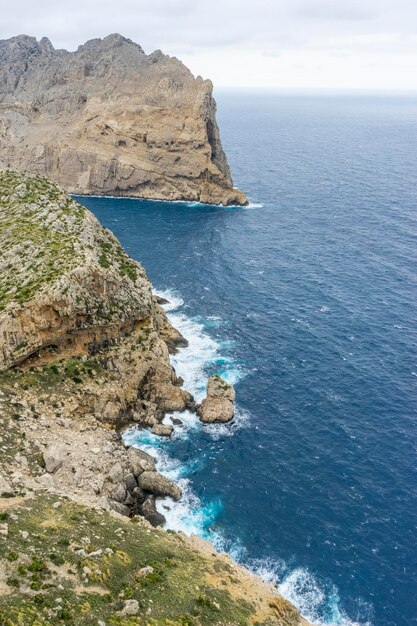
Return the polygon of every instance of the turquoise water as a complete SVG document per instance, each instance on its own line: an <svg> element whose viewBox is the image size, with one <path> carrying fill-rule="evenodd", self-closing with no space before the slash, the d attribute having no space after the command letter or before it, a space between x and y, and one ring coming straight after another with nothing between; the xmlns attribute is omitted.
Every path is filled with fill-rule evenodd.
<svg viewBox="0 0 417 626"><path fill-rule="evenodd" d="M186 498L177 505L167 501L159 505L170 527L197 532L268 578L272 578L312 622L331 624L409 625L417 622L417 584L416 373L417 100L410 97L296 96L220 93L218 121L237 185L249 194L250 208L209 207L197 204L90 198L80 199L117 235L130 254L142 262L157 290L171 299L168 314L190 341L190 347L177 354L173 362L194 395L201 397L208 374L217 371L236 384L239 414L230 426L201 426L192 415L186 414L172 441L162 441L145 432L130 432L127 437L157 454L160 469L183 484Z"/></svg>

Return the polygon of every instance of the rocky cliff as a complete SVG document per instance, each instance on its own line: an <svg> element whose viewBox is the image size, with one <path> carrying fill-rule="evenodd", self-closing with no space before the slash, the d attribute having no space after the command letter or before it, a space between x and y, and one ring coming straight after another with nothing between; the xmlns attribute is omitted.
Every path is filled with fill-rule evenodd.
<svg viewBox="0 0 417 626"><path fill-rule="evenodd" d="M184 390L170 363L169 353L184 344L184 338L173 328L157 302L143 268L126 254L115 237L87 211L45 178L0 171L0 468L0 624L8 626L34 624L121 626L240 626L254 624L269 626L306 626L298 611L269 586L200 539L154 529L165 521L155 504L158 498L167 497L166 506L181 498L181 489L160 473L153 458L139 449L124 446L118 427L135 423L144 428L158 426L166 412L196 408L191 395ZM218 379L209 385L208 409L218 411L219 399L232 402L232 391Z"/></svg>
<svg viewBox="0 0 417 626"><path fill-rule="evenodd" d="M59 184L69 193L121 195L171 200L183 199L225 205L247 203L244 194L233 188L230 171L221 143L215 115L216 109L211 82L194 77L181 62L158 51L147 56L139 45L118 35L111 35L103 39L91 40L74 52L55 50L46 37L38 42L34 37L20 36L0 42L0 167L46 175Z"/></svg>

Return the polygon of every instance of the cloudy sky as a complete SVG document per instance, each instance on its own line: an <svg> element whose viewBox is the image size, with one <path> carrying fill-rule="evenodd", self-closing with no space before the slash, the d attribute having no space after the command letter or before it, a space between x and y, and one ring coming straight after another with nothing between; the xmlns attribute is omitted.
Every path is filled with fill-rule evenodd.
<svg viewBox="0 0 417 626"><path fill-rule="evenodd" d="M216 86L318 89L323 88L417 90L417 0L252 0L76 0L0 0L0 40L21 33L49 37L55 46L73 49L88 39L118 32L140 43L147 53L159 48L170 55L180 57L194 73L213 80Z"/></svg>

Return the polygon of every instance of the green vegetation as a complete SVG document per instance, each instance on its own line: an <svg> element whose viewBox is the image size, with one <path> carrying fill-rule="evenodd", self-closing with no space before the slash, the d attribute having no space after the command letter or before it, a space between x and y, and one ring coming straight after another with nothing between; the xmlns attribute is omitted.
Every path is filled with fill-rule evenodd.
<svg viewBox="0 0 417 626"><path fill-rule="evenodd" d="M43 496L27 501L13 509L13 515L8 518L8 537L0 536L0 559L5 572L9 593L0 597L0 626L36 626L44 624L78 626L97 624L101 621L111 626L182 626L217 625L242 626L249 623L253 608L244 601L232 598L228 591L211 585L207 579L208 560L193 550L178 535L150 529L140 523L124 523L108 514L83 507L65 499L61 499L58 507L54 506L56 498ZM139 607L138 615L128 616L122 614L125 600L137 600ZM227 565L218 559L212 558L217 570L223 578L230 577Z"/></svg>
<svg viewBox="0 0 417 626"><path fill-rule="evenodd" d="M13 369L0 373L0 387L5 389L14 387L16 385L25 390L32 388L43 391L48 392L52 390L56 393L64 394L65 392L62 383L72 383L80 384L89 379L101 375L107 375L106 371L98 362L91 358L78 359L74 358L63 359L52 364L29 368L25 370ZM19 420L19 404L14 403L15 415L15 419Z"/></svg>
<svg viewBox="0 0 417 626"><path fill-rule="evenodd" d="M4 308L9 301L23 303L31 298L44 285L53 283L65 272L76 266L80 260L74 248L77 236L73 223L81 224L86 210L74 202L56 186L45 178L24 176L15 172L6 171L0 173L0 244L4 261L0 277L0 310Z"/></svg>
<svg viewBox="0 0 417 626"><path fill-rule="evenodd" d="M4 309L9 302L25 303L33 297L36 292L48 285L52 285L63 275L85 264L87 251L93 252L93 258L104 270L114 267L120 276L127 277L131 282L136 282L138 275L145 276L143 270L127 255L114 236L107 230L92 221L91 214L62 191L52 182L40 176L30 176L10 171L0 172L0 247L2 251L2 260L0 268L0 311ZM84 236L85 241L80 241L80 236ZM68 288L63 288L63 295ZM22 345L15 350L23 349Z"/></svg>

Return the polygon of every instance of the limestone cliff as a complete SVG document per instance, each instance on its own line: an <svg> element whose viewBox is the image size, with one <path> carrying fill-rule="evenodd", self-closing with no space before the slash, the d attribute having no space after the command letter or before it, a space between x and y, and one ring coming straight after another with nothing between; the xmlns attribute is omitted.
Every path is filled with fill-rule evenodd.
<svg viewBox="0 0 417 626"><path fill-rule="evenodd" d="M247 203L244 194L234 188L215 117L216 108L210 81L194 77L181 62L158 51L147 56L140 46L117 34L89 41L74 52L55 50L46 37L38 42L34 37L22 36L0 41L0 169L10 168L46 175L73 194L120 195L172 200L183 199L226 205Z"/></svg>
<svg viewBox="0 0 417 626"><path fill-rule="evenodd" d="M101 374L92 377L82 391L75 388L71 393L73 405L84 414L93 413L104 421L120 424L132 420L152 424L161 419L165 411L182 409L193 406L191 395L181 388L169 360L167 343L172 347L184 343L184 338L172 327L152 294L151 286L142 267L127 255L111 232L101 226L94 216L45 178L27 176L8 171L0 173L0 335L0 372L18 366L23 369L53 364L67 358L95 358ZM75 372L72 378L80 377Z"/></svg>
<svg viewBox="0 0 417 626"><path fill-rule="evenodd" d="M182 387L169 361L169 351L184 345L185 339L172 327L153 294L143 268L126 254L115 237L89 212L45 178L8 171L0 173L0 483L0 625L19 626L28 624L142 626L146 624L158 626L308 626L295 608L268 585L199 538L155 529L166 520L156 506L156 498L168 497L164 507L181 498L181 488L159 473L155 459L140 449L125 446L116 426L136 422L144 427L158 425L165 412L195 407L191 396ZM218 379L210 396L231 400L231 391Z"/></svg>

